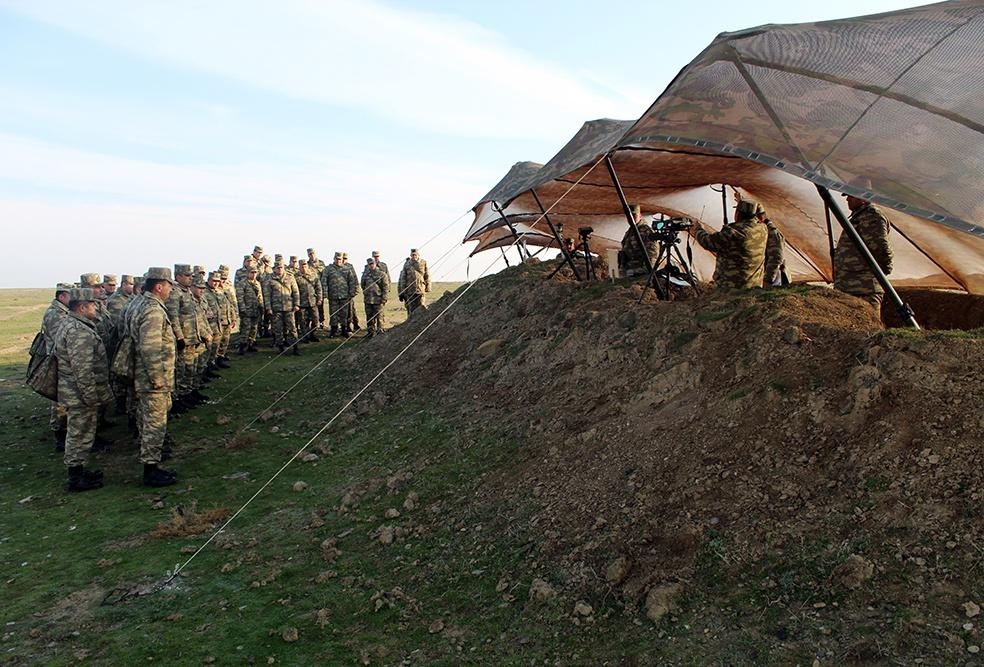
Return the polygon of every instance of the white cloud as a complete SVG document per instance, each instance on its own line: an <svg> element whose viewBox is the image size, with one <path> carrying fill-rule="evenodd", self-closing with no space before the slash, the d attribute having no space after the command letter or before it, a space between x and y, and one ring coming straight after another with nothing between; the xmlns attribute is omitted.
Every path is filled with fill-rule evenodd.
<svg viewBox="0 0 984 667"><path fill-rule="evenodd" d="M110 0L70 4L51 0L6 0L7 6L25 15L151 59L226 77L283 95L364 110L410 127L462 136L521 137L543 138L576 129L585 118L637 115L647 100L599 94L586 82L558 67L537 61L528 53L507 43L502 36L465 20L393 8L368 0L286 0L276 3L263 2L170 0L166 2Z"/></svg>

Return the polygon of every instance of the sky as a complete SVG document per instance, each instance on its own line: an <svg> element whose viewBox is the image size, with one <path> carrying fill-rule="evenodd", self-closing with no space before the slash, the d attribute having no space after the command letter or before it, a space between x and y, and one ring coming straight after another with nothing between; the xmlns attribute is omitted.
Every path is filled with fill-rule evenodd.
<svg viewBox="0 0 984 667"><path fill-rule="evenodd" d="M736 6L733 2L669 2L550 0L425 0L401 2L357 0L0 0L0 216L5 254L0 287L52 287L87 272L141 274L149 267L186 263L237 268L256 243L272 254L304 256L309 246L330 262L333 251L346 251L357 268L377 248L395 275L413 246L429 261L432 281L472 279L505 266L497 249L467 259L474 245L460 243L472 220L471 208L517 161L547 162L588 119L638 119L671 81L717 34L768 23L798 23L890 11L916 4L886 0L830 0L812 5L768 0Z"/></svg>

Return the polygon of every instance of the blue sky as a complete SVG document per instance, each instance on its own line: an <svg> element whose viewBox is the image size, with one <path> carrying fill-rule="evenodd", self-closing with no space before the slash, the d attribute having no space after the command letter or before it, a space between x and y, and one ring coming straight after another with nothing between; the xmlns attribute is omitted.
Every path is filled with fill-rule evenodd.
<svg viewBox="0 0 984 667"><path fill-rule="evenodd" d="M237 266L256 242L272 253L301 254L311 245L324 257L345 249L360 267L371 249L379 249L395 272L411 247L421 246L436 279L457 280L483 272L495 256L487 252L467 263L468 246L458 246L472 219L467 210L518 160L547 161L588 119L638 117L681 69L719 33L762 24L823 20L902 8L912 3L831 1L815 6L784 2L728 3L450 1L402 2L311 0L87 0L0 0L0 210L7 254L0 287L42 287L76 279L81 272L134 273L179 262Z"/></svg>

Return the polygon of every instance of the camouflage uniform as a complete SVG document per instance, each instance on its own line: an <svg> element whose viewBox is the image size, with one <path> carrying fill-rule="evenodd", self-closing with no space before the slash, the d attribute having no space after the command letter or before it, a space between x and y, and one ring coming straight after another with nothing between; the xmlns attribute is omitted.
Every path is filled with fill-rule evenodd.
<svg viewBox="0 0 984 667"><path fill-rule="evenodd" d="M45 311L42 321L42 330L47 350L51 351L55 350L55 343L69 315L69 310L67 306L55 298ZM56 433L56 439L61 447L64 440L67 427L65 408L56 401L52 401L50 410L49 423L51 430ZM69 291L70 285L59 285L58 291Z"/></svg>
<svg viewBox="0 0 984 667"><path fill-rule="evenodd" d="M843 292L862 298L878 310L884 297L884 290L875 277L861 253L847 233L841 233L834 255L834 288ZM851 214L850 221L871 253L878 265L887 276L893 270L893 252L889 239L890 223L881 211L869 202Z"/></svg>
<svg viewBox="0 0 984 667"><path fill-rule="evenodd" d="M227 358L229 344L233 330L237 324L237 316L238 310L235 291L221 273L220 267L219 283L214 291L210 286L208 291L213 293L218 308L219 326L219 333L215 344L216 350L216 361L221 367Z"/></svg>
<svg viewBox="0 0 984 667"><path fill-rule="evenodd" d="M263 285L263 298L267 313L272 316L272 327L275 344L282 352L286 346L293 346L296 351L297 330L294 315L295 310L299 305L299 294L297 285L293 278L283 273L280 277L273 273Z"/></svg>
<svg viewBox="0 0 984 667"><path fill-rule="evenodd" d="M206 318L211 331L211 342L208 346L204 357L206 372L209 368L213 367L218 356L218 348L222 333L222 327L221 320L223 313L223 304L219 304L219 299L220 293L207 286L203 292L202 300L205 306Z"/></svg>
<svg viewBox="0 0 984 667"><path fill-rule="evenodd" d="M105 347L101 344L93 322L71 311L62 327L56 342L54 350L58 361L58 401L67 411L67 433L64 456L65 465L71 467L84 465L95 439L100 409L113 400L109 384L108 362Z"/></svg>
<svg viewBox="0 0 984 667"><path fill-rule="evenodd" d="M307 249L308 256L307 265L316 275L316 279L320 286L323 273L326 267L326 263L319 258L312 259L312 255L317 253L312 247ZM322 298L322 302L318 304L317 308L320 325L323 329L326 323L324 307L325 308L324 300Z"/></svg>
<svg viewBox="0 0 984 667"><path fill-rule="evenodd" d="M376 266L367 265L361 279L366 316L368 336L383 332L381 314L389 296L390 280L388 274Z"/></svg>
<svg viewBox="0 0 984 667"><path fill-rule="evenodd" d="M785 267L784 256L784 238L782 234L770 219L766 218L764 222L768 232L765 256L763 287L779 286L783 284L782 279Z"/></svg>
<svg viewBox="0 0 984 667"><path fill-rule="evenodd" d="M739 211L741 219L717 232L711 234L698 224L696 231L696 241L704 248L716 254L717 261L713 279L718 286L729 288L758 288L762 287L768 231L767 227L753 217L754 203L744 199L738 205L751 204L752 210L745 212Z"/></svg>
<svg viewBox="0 0 984 667"><path fill-rule="evenodd" d="M207 371L207 363L214 339L213 332L213 321L214 315L210 310L205 298L206 287L197 277L194 287L201 289L201 295L196 295L193 289L192 297L196 313L196 324L198 328L198 336L200 343L195 347L193 383L193 392L201 389L204 383L205 375Z"/></svg>
<svg viewBox="0 0 984 667"><path fill-rule="evenodd" d="M430 279L426 261L421 259L415 260L407 258L401 272L398 284L400 299L404 302L408 316L419 307L425 305L425 293L430 291Z"/></svg>
<svg viewBox="0 0 984 667"><path fill-rule="evenodd" d="M651 262L655 263L658 257L659 246L658 241L649 225L641 223L635 224L644 244L640 246L636 233L631 228L626 231L621 242L623 264L622 268L625 276L633 276L648 275L648 268L645 261L645 255L648 254Z"/></svg>
<svg viewBox="0 0 984 667"><path fill-rule="evenodd" d="M322 276L323 293L329 304L331 335L336 335L340 328L342 335L349 335L351 318L348 311L357 292L357 279L353 271L349 271L343 264L334 263L327 266Z"/></svg>
<svg viewBox="0 0 984 667"><path fill-rule="evenodd" d="M161 455L167 430L167 414L171 407L171 394L175 387L176 357L176 343L175 334L164 303L155 294L148 292L141 295L129 313L127 324L130 335L135 337L134 381L140 444L140 461L145 464L159 464Z"/></svg>
<svg viewBox="0 0 984 667"><path fill-rule="evenodd" d="M196 363L204 343L201 333L206 327L198 322L199 310L189 288L176 282L166 305L168 317L172 327L175 340L180 348L182 340L184 349L178 350L175 367L176 394L180 398L189 395L197 386L195 375Z"/></svg>
<svg viewBox="0 0 984 667"><path fill-rule="evenodd" d="M254 276L253 280L248 278L240 282L237 286L237 302L239 306L240 328L240 345L239 352L243 353L247 349L255 349L255 343L258 331L258 326L264 312L263 290L258 280Z"/></svg>
<svg viewBox="0 0 984 667"><path fill-rule="evenodd" d="M294 276L298 286L300 310L298 316L299 333L302 338L307 337L314 338L314 332L320 325L318 306L323 298L322 287L317 272L302 264Z"/></svg>
<svg viewBox="0 0 984 667"><path fill-rule="evenodd" d="M372 256L376 263L376 267L385 274L387 281L387 290L392 282L388 267L386 263L379 260L379 255L378 251L373 251ZM379 330L383 331L386 325L385 308L381 308L377 314L377 318Z"/></svg>

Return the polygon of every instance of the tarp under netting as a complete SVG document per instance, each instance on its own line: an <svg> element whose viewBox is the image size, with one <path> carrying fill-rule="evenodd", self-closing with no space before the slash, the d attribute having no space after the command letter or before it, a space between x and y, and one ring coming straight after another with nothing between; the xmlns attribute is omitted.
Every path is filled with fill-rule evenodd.
<svg viewBox="0 0 984 667"><path fill-rule="evenodd" d="M984 164L980 127L980 65L984 64L980 3L954 2L881 15L821 23L765 27L722 35L688 66L637 123L607 120L588 122L549 163L497 192L508 212L536 214L540 208L523 186L532 187L552 215L592 226L607 238L621 238L627 225L602 157L609 152L628 201L642 203L645 212L689 216L718 229L724 217L721 196L709 186L727 183L763 203L787 239L787 259L794 281L832 279L826 212L813 181L890 206L897 262L891 278L896 284L962 289L984 294L984 239L979 237L982 208L981 169ZM693 264L704 280L713 272L713 258L698 250ZM967 85L955 86L955 70L965 72ZM840 228L833 222L835 242Z"/></svg>

